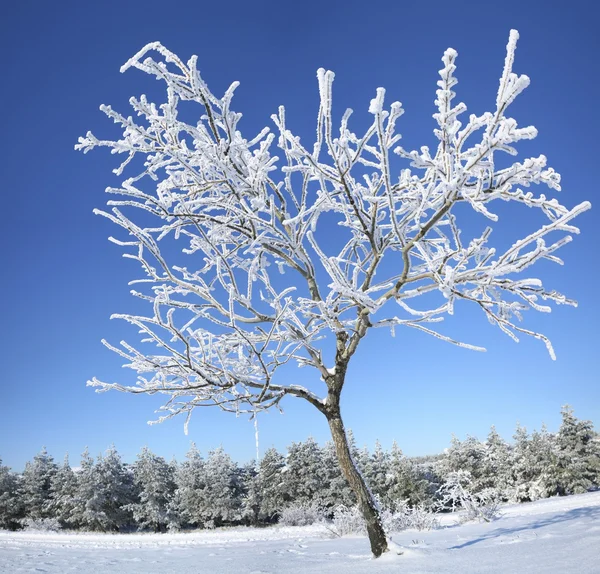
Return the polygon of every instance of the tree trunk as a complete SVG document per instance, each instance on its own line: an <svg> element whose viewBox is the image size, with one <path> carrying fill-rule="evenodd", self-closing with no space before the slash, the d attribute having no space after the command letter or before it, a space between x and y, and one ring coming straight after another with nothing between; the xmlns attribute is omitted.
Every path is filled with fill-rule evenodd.
<svg viewBox="0 0 600 574"><path fill-rule="evenodd" d="M388 550L388 546L385 533L381 522L376 502L364 479L355 464L350 451L344 426L339 412L333 414L328 412L327 417L341 470L357 498L359 507L365 520L372 553L376 558Z"/></svg>

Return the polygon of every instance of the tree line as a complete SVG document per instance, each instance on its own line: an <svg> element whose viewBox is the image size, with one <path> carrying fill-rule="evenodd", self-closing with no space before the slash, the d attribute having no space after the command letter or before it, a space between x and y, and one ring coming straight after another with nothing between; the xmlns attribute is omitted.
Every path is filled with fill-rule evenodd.
<svg viewBox="0 0 600 574"><path fill-rule="evenodd" d="M230 525L264 525L277 523L289 509L318 509L321 516L330 517L341 506L349 508L356 504L355 496L341 472L332 442L320 447L313 438L292 443L284 455L273 448L268 449L260 461L239 465L221 448L210 451L205 459L193 443L183 462L167 461L144 447L133 464L124 463L114 446L95 459L85 450L79 467L72 469L67 456L61 466L44 448L19 475L0 463L0 528L46 527L109 532L148 530L157 532L193 528L211 528ZM406 457L395 443L388 452L377 442L373 451L357 448L351 432L349 438L354 461L382 508L393 509L399 506L432 510L454 507L447 493L457 485L471 497L500 502L525 502L553 496L581 493L600 487L600 439L591 422L577 419L569 407L562 407L562 424L555 435L544 429L528 433L524 427L517 426L512 445L508 443L492 427L485 442L469 436L464 440L453 438L450 447L441 455L415 458Z"/></svg>

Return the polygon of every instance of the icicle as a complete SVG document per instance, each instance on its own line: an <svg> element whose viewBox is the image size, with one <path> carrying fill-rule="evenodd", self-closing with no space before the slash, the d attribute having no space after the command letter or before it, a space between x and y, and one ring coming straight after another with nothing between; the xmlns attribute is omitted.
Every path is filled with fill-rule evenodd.
<svg viewBox="0 0 600 574"><path fill-rule="evenodd" d="M257 412L255 411L254 413L253 420L255 435L256 458L256 460L257 467L260 461L259 440L259 432L258 425Z"/></svg>

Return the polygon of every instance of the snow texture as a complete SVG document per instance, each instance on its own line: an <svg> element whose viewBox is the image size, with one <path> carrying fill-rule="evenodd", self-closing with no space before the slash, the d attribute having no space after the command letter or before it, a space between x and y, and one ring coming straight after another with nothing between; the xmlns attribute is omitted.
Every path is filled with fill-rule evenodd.
<svg viewBox="0 0 600 574"><path fill-rule="evenodd" d="M405 531L392 537L403 555L391 552L376 560L371 559L367 537L330 538L330 534L323 526L226 529L182 534L84 534L13 532L0 532L0 573L43 572L58 574L83 572L148 574L168 572L225 574L328 573L374 574L399 570L419 574L484 574L501 573L590 574L598 572L598 549L600 545L600 491L504 507L500 519L491 523L457 525L458 519L453 514L445 516L443 529L427 532Z"/></svg>

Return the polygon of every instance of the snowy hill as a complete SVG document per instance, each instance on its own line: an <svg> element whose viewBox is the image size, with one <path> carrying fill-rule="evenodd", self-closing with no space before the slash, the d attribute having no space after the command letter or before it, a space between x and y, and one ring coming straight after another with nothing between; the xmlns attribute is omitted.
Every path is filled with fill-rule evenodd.
<svg viewBox="0 0 600 574"><path fill-rule="evenodd" d="M56 574L87 572L93 569L95 574L115 573L204 573L211 574L340 573L365 574L401 571L413 574L483 574L500 573L587 574L600 573L600 492L586 494L502 507L502 518L492 523L457 525L454 515L444 516L442 529L426 532L412 530L397 533L392 539L405 551L401 556L389 554L378 560L371 560L367 538L360 537L331 538L331 533L323 526L302 527L242 528L175 534L86 534L11 532L0 532L0 573L41 572Z"/></svg>

